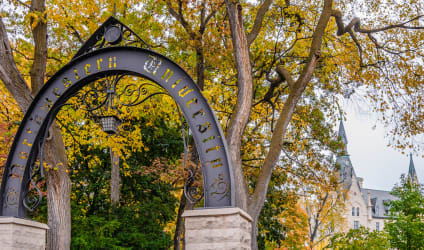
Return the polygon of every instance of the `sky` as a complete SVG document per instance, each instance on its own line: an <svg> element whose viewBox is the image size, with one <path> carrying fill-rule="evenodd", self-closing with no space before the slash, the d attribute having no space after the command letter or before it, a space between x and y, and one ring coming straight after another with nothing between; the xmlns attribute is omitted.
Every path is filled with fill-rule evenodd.
<svg viewBox="0 0 424 250"><path fill-rule="evenodd" d="M364 187L367 188L382 190L391 190L396 183L399 183L400 177L402 173L407 174L409 167L409 152L405 155L391 148L387 147L388 141L385 137L385 129L383 125L377 122L377 116L369 111L359 110L351 105L345 105L344 110L346 114L344 122L345 129L348 141L347 149L357 176L364 178ZM422 158L423 152L419 155L413 155L413 159L419 182L424 184L424 158Z"/></svg>

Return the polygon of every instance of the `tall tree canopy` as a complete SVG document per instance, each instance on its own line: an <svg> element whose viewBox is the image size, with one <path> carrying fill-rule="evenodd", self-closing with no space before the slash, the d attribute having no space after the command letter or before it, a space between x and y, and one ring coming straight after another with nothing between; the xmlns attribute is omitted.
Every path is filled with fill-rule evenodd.
<svg viewBox="0 0 424 250"><path fill-rule="evenodd" d="M313 159L307 164L299 164L305 172L322 173L323 166L330 168L331 164L312 164L314 159L321 159L320 146L333 153L337 147L332 141L331 130L325 135L315 128L325 121L331 124L338 119L337 101L340 95L349 96L360 86L366 89L367 95L375 110L382 114L382 120L391 125L392 145L402 150L409 145L410 139L422 133L424 129L420 122L423 118L423 52L424 30L423 2L409 0L399 1L308 1L273 0L253 1L236 0L214 1L203 0L127 1L93 1L33 0L28 2L10 1L2 7L0 23L0 79L23 112L28 108L33 96L46 79L67 62L82 43L108 16L113 15L131 27L156 50L172 58L194 76L212 105L225 131L235 174L237 205L248 212L253 219L252 237L256 240L258 219L264 203L272 174L277 169L287 169L289 160L282 155L285 146L297 145L290 150L307 153L299 158ZM50 172L47 177L50 224L49 240L51 248L67 247L69 243L70 228L69 199L71 191L66 156L59 129L54 129L48 159L51 166L59 165L58 170ZM323 119L306 119L310 116L322 115ZM415 142L414 146L419 148L423 145Z"/></svg>

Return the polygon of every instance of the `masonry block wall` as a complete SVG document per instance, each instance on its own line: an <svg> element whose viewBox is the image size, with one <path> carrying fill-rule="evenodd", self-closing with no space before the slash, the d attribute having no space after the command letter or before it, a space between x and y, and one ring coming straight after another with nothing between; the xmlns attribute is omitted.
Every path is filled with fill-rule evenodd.
<svg viewBox="0 0 424 250"><path fill-rule="evenodd" d="M220 249L224 250L231 249L251 249L251 217L244 211L238 208L222 208L220 209L202 209L185 211L183 215L185 219L185 234L186 250L199 250Z"/></svg>
<svg viewBox="0 0 424 250"><path fill-rule="evenodd" d="M48 230L48 226L45 224L30 220L26 219L22 219L13 217L0 217L0 250L21 250L25 249L38 250L45 250L46 246L46 231Z"/></svg>

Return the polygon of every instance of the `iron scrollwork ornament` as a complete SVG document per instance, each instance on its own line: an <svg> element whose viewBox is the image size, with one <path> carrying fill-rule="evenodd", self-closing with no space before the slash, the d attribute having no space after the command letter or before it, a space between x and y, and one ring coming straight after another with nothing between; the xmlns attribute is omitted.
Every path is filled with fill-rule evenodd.
<svg viewBox="0 0 424 250"><path fill-rule="evenodd" d="M121 112L121 108L131 107L139 105L156 95L169 95L162 88L155 84L145 81L140 84L129 81L124 81L123 79L127 74L113 74L100 79L91 84L90 88L79 94L78 99L82 101L81 109L88 111L93 118L96 119L101 116L106 115L119 115Z"/></svg>
<svg viewBox="0 0 424 250"><path fill-rule="evenodd" d="M198 171L200 170L199 165L193 163L188 159L190 154L189 153L189 148L188 143L190 139L190 129L186 127L180 111L178 108L178 113L181 125L181 130L183 141L184 148L183 165L183 169L189 174L185 180L184 185L184 194L186 198L190 203L194 204L198 202L203 199L204 193L199 188L197 183L197 179Z"/></svg>
<svg viewBox="0 0 424 250"><path fill-rule="evenodd" d="M39 164L33 164L30 168L31 177L28 180L27 186L31 185L33 189L31 190L26 191L24 201L23 199L23 204L26 209L31 212L33 212L40 204L42 200L42 192L39 186L40 181L43 179L42 171L43 167Z"/></svg>
<svg viewBox="0 0 424 250"><path fill-rule="evenodd" d="M73 58L74 59L80 56L94 51L102 48L116 46L130 46L150 49L152 47L147 43L134 32L130 28L113 17L110 17L104 22L84 44L76 54Z"/></svg>
<svg viewBox="0 0 424 250"><path fill-rule="evenodd" d="M230 188L229 183L228 183L224 180L224 176L221 174L220 173L217 177L209 187L211 191L211 196L217 196L221 197L218 199L221 200L229 196L230 194Z"/></svg>

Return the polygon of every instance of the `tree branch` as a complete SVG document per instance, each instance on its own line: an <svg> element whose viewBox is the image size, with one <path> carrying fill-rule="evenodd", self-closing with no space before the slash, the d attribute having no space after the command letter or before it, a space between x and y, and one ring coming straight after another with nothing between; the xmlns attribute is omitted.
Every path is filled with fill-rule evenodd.
<svg viewBox="0 0 424 250"><path fill-rule="evenodd" d="M264 17L265 17L265 15L269 9L270 6L273 2L273 0L265 0L260 7L256 15L255 19L254 24L251 31L247 35L247 40L249 45L251 45L258 35L261 29Z"/></svg>
<svg viewBox="0 0 424 250"><path fill-rule="evenodd" d="M173 8L171 3L170 0L166 0L166 4L171 15L180 23L190 36L193 39L197 38L195 33L190 26L186 20L184 19L182 7L182 0L178 0L178 12Z"/></svg>
<svg viewBox="0 0 424 250"><path fill-rule="evenodd" d="M258 104L263 102L266 101L272 104L271 99L271 98L275 96L274 92L276 88L278 88L282 82L286 81L288 85L284 87L286 88L287 86L291 89L293 88L294 84L295 83L291 77L290 73L283 67L279 65L276 69L277 73L278 73L277 77L273 79L266 75L266 78L271 84L268 90L265 94L262 100L259 101L252 106L254 106L258 105Z"/></svg>
<svg viewBox="0 0 424 250"><path fill-rule="evenodd" d="M396 28L409 29L415 30L416 29L424 29L424 26L406 26L406 24L420 19L424 17L424 15L420 15L402 23L390 25L387 26L374 29L365 29L361 28L360 21L360 20L355 23L354 28L355 31L361 33L375 33L388 30Z"/></svg>
<svg viewBox="0 0 424 250"><path fill-rule="evenodd" d="M292 89L293 88L295 83L291 76L290 72L283 67L284 66L278 65L276 69L277 73L281 76L283 81L285 80L287 83L290 89Z"/></svg>
<svg viewBox="0 0 424 250"><path fill-rule="evenodd" d="M323 9L319 19L315 30L314 30L307 64L305 65L299 78L293 85L286 102L281 112L279 117L271 139L270 150L267 155L260 173L257 180L257 185L251 198L252 203L249 204L249 214L254 215L258 215L263 205L266 195L270 179L274 168L280 157L285 132L299 100L311 78L316 67L322 44L322 38L332 13L332 0L325 0Z"/></svg>
<svg viewBox="0 0 424 250"><path fill-rule="evenodd" d="M19 0L16 0L18 3L25 7L29 9L32 9L30 8L32 7L27 4Z"/></svg>
<svg viewBox="0 0 424 250"><path fill-rule="evenodd" d="M45 4L44 0L33 0L31 3L31 9L36 12L40 13L44 16L39 15L37 20L31 19L30 21L31 23L36 22L36 26L32 31L34 43L34 60L30 71L31 79L31 92L34 97L39 90L44 84L45 76L47 61L47 25L46 21L47 15L45 12Z"/></svg>
<svg viewBox="0 0 424 250"><path fill-rule="evenodd" d="M349 24L345 27L344 26L342 19L342 14L341 12L337 10L333 10L331 15L335 18L336 22L338 28L337 33L338 36L342 35L352 30L352 27L355 32L356 32L368 34L373 33L384 31L391 29L399 28L406 29L424 29L424 26L409 26L405 25L407 24L420 19L424 17L424 15L420 15L413 18L407 21L398 24L394 24L383 27L372 29L365 29L361 28L361 24L360 19L356 17L351 20Z"/></svg>
<svg viewBox="0 0 424 250"><path fill-rule="evenodd" d="M72 33L77 39L81 44L81 45L84 44L84 41L79 33L75 28L73 25L68 24L67 27L71 29L72 31Z"/></svg>
<svg viewBox="0 0 424 250"><path fill-rule="evenodd" d="M8 35L1 16L0 17L0 78L1 80L12 95L18 104L22 112L25 113L29 106L32 101L31 91L17 67L13 57L13 53L8 39Z"/></svg>
<svg viewBox="0 0 424 250"><path fill-rule="evenodd" d="M241 3L239 1L229 0L225 0L230 25L233 48L237 71L237 102L229 123L226 137L230 152L229 152L234 168L234 172L236 188L236 205L242 209L247 210L247 203L248 191L246 181L243 173L241 157L241 143L246 126L249 120L252 105L253 93L253 86L252 69L249 51L249 46L246 35L243 20Z"/></svg>
<svg viewBox="0 0 424 250"><path fill-rule="evenodd" d="M201 24L199 28L199 33L203 35L204 32L206 28L206 26L210 20L216 13L221 7L224 3L225 2L221 2L216 9L211 11L208 16L205 17L207 18L201 19Z"/></svg>
<svg viewBox="0 0 424 250"><path fill-rule="evenodd" d="M354 17L345 28L342 18L342 13L337 10L333 10L331 15L335 18L338 30L337 31L337 35L340 36L346 33L348 33L351 37L358 49L360 58L360 66L364 68L362 57L362 48L358 40L355 35L354 31L360 33L367 34L371 42L373 42L377 49L382 49L387 52L393 54L397 55L402 52L395 52L386 48L379 44L377 40L372 34L384 31L391 29L399 28L406 29L424 29L424 26L407 26L407 24L420 19L424 17L424 15L420 15L413 18L407 21L397 24L390 25L383 27L372 29L365 29L361 28L360 18Z"/></svg>

